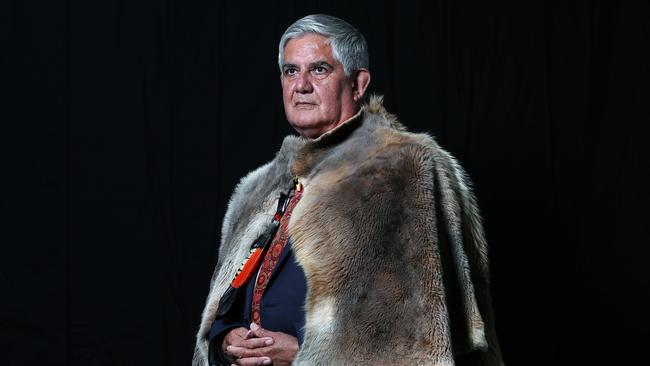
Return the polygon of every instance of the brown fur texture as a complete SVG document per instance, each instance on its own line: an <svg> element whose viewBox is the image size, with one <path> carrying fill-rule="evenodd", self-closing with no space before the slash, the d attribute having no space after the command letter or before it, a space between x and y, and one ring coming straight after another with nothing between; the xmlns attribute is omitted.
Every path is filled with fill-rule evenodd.
<svg viewBox="0 0 650 366"><path fill-rule="evenodd" d="M479 213L468 179L459 164L428 135L410 133L384 108L380 97L372 97L357 116L315 140L287 136L275 159L244 177L233 194L223 224L219 261L215 270L197 338L194 366L206 366L207 338L220 298L246 254L251 243L271 218L278 195L297 175L305 186L303 197L294 210L289 228L296 257L307 278L305 340L295 360L294 365L453 365L455 355L477 350L481 353L481 366L503 365L495 331L489 288L487 249Z"/></svg>

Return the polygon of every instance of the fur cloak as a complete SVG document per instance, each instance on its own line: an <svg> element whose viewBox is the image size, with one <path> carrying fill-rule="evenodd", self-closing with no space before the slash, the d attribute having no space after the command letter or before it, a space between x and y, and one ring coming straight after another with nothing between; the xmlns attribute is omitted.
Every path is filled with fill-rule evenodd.
<svg viewBox="0 0 650 366"><path fill-rule="evenodd" d="M489 289L487 247L477 206L468 179L460 165L428 135L409 133L383 107L381 97L372 97L356 116L314 140L293 136L286 137L280 150L272 161L245 176L234 191L224 218L218 260L198 333L193 365L207 366L208 334L221 297L247 254L251 244L260 234L275 212L277 198L297 176L304 185L304 195L294 210L288 229L297 261L304 270L307 281L305 337L293 365L454 365L454 355L480 350L482 366L503 365L495 331Z"/></svg>

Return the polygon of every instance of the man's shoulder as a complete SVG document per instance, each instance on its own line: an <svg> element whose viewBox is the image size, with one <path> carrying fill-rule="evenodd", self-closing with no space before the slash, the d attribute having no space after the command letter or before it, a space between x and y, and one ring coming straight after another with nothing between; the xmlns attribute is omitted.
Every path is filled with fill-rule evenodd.
<svg viewBox="0 0 650 366"><path fill-rule="evenodd" d="M270 161L266 163L248 172L248 173L241 177L233 192L233 196L235 196L239 193L245 194L256 187L259 183L268 173L271 168L273 161Z"/></svg>
<svg viewBox="0 0 650 366"><path fill-rule="evenodd" d="M440 147L433 136L427 133L410 132L399 120L397 116L387 111L383 105L383 96L372 95L369 99L368 103L364 106L366 118L373 121L371 122L378 127L376 131L377 138L376 142L379 148L397 149L403 152L408 156L410 152L417 155L424 154L432 157L445 156L449 154Z"/></svg>
<svg viewBox="0 0 650 366"><path fill-rule="evenodd" d="M374 142L376 146L376 152L381 152L383 156L391 156L389 160L400 165L405 164L417 169L414 171L434 170L443 174L456 176L460 179L465 178L464 170L458 161L449 151L442 147L431 134L426 133L410 132L399 121L396 115L387 112L383 106L381 97L372 96L366 107L367 118L373 119L378 127L375 132L377 137Z"/></svg>
<svg viewBox="0 0 650 366"><path fill-rule="evenodd" d="M376 149L384 155L392 157L391 161L397 159L402 163L407 163L427 169L440 164L447 166L454 159L452 155L438 144L434 136L427 133L411 132L401 128L390 127L377 129Z"/></svg>

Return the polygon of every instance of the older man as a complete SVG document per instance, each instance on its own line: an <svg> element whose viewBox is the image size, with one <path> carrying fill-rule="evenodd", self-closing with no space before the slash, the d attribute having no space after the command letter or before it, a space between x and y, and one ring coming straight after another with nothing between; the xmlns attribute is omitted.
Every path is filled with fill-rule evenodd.
<svg viewBox="0 0 650 366"><path fill-rule="evenodd" d="M280 40L279 60L286 118L300 136L287 136L274 160L243 177L233 194L223 223L221 248L197 339L194 364L295 365L453 365L461 355L473 352L476 365L502 365L493 323L488 284L487 250L474 197L462 168L427 135L409 133L381 106L381 98L373 97L368 104L361 104L370 81L366 43L362 35L348 23L332 16L314 15L300 19L289 27Z"/></svg>

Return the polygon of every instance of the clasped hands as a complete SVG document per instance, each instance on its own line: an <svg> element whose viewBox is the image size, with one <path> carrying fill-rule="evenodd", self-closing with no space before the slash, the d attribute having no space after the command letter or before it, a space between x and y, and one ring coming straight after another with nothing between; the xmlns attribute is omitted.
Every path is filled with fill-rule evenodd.
<svg viewBox="0 0 650 366"><path fill-rule="evenodd" d="M226 355L228 355L235 359L234 365L242 366L263 365L272 365L277 366L286 365L290 365L299 349L298 339L285 333L268 331L255 323L251 323L250 330L243 327L235 328L229 331L224 338L222 344L222 352Z"/></svg>

